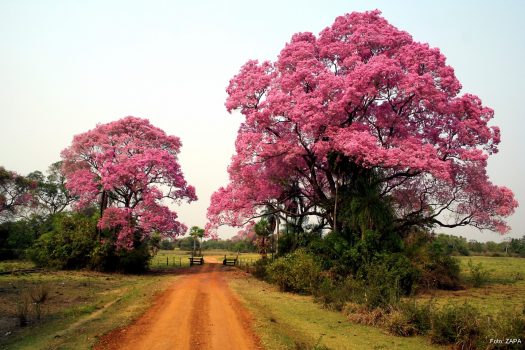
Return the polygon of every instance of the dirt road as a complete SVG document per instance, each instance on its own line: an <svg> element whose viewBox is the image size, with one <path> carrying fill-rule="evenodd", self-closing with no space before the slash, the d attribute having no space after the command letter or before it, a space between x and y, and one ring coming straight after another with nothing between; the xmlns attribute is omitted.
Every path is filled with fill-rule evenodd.
<svg viewBox="0 0 525 350"><path fill-rule="evenodd" d="M101 339L95 349L159 350L166 349L218 349L241 350L260 349L258 340L251 329L251 318L228 286L226 279L228 274L236 273L233 268L229 268L217 263L211 263L208 258L205 265L192 267L188 273L180 278L161 295L150 309L130 326L112 332Z"/></svg>

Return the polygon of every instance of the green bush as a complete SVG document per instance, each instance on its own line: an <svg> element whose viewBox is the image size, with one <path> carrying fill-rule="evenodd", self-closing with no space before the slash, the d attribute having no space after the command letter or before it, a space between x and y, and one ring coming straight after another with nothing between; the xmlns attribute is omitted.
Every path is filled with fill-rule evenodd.
<svg viewBox="0 0 525 350"><path fill-rule="evenodd" d="M393 310L388 316L386 323L386 327L389 332L395 335L407 337L413 335L418 334L418 329L411 321L407 314L399 310Z"/></svg>
<svg viewBox="0 0 525 350"><path fill-rule="evenodd" d="M424 289L433 289L456 290L461 289L460 268L460 264L458 259L447 254L446 250L443 250L439 244L435 244L431 242L424 245L419 253L411 258L420 272L418 283L418 287Z"/></svg>
<svg viewBox="0 0 525 350"><path fill-rule="evenodd" d="M403 336L409 336L417 334L426 334L431 328L431 315L433 311L431 302L423 305L419 305L415 302L401 302L393 309L387 321L387 328L392 334Z"/></svg>
<svg viewBox="0 0 525 350"><path fill-rule="evenodd" d="M438 311L432 314L431 323L430 339L433 343L442 344L454 344L457 348L466 349L476 349L480 343L483 330L480 313L475 308L468 304L459 305L449 304Z"/></svg>
<svg viewBox="0 0 525 350"><path fill-rule="evenodd" d="M89 216L79 213L60 213L53 217L50 231L40 236L27 251L29 258L38 266L60 269L73 269L88 268L106 271L139 272L144 271L148 266L151 256L149 240L142 240L137 232L133 245L133 249L116 249L112 237L116 236L111 232L101 232L100 237L96 227L98 219L96 214Z"/></svg>
<svg viewBox="0 0 525 350"><path fill-rule="evenodd" d="M381 307L387 307L397 304L401 296L410 294L414 283L417 279L418 273L405 255L399 253L378 255L369 263L363 266L359 271L358 278L361 283L361 288L356 290L354 293L353 301L362 303L370 309Z"/></svg>
<svg viewBox="0 0 525 350"><path fill-rule="evenodd" d="M490 275L490 272L484 268L482 263L474 264L471 259L469 259L468 266L472 283L474 287L481 287L487 283L488 283Z"/></svg>
<svg viewBox="0 0 525 350"><path fill-rule="evenodd" d="M165 250L172 250L176 247L175 242L169 240L163 239L165 240L161 240L160 245L160 249Z"/></svg>
<svg viewBox="0 0 525 350"><path fill-rule="evenodd" d="M11 222L5 222L0 224L0 260L11 259L17 259L24 258L26 249L32 246L36 239L42 234L51 230L51 218L32 214L29 218L27 218Z"/></svg>
<svg viewBox="0 0 525 350"><path fill-rule="evenodd" d="M82 268L90 265L91 255L96 243L96 217L87 217L81 214L75 213L63 213L54 216L52 222L53 230L40 236L28 251L28 256L32 260L39 266L43 266L61 269L69 269Z"/></svg>
<svg viewBox="0 0 525 350"><path fill-rule="evenodd" d="M125 249L118 250L116 253L117 257L117 263L115 267L115 270L123 272L134 273L138 273L143 272L149 267L149 263L152 257L150 253L149 248L148 242L140 242L139 244L135 244L133 248L129 250Z"/></svg>
<svg viewBox="0 0 525 350"><path fill-rule="evenodd" d="M123 248L117 249L114 241L107 239L97 242L91 254L90 268L103 271L116 271L130 273L139 273L148 269L150 261L153 256L151 247L155 244L155 236L149 239L141 239L142 235L137 231L134 238L132 249Z"/></svg>
<svg viewBox="0 0 525 350"><path fill-rule="evenodd" d="M490 344L490 339L521 339L521 342L525 341L525 315L523 311L521 312L512 312L510 313L506 312L494 315L487 318L486 332L485 337L485 344ZM523 347L523 343L519 345Z"/></svg>
<svg viewBox="0 0 525 350"><path fill-rule="evenodd" d="M251 273L257 278L264 280L268 280L268 272L267 270L270 263L270 260L266 258L262 258L264 259L260 259L256 260L251 269Z"/></svg>
<svg viewBox="0 0 525 350"><path fill-rule="evenodd" d="M321 266L316 257L302 249L299 249L292 253L277 259L270 264L267 269L269 279L276 284L284 291L290 291L304 293L311 293L315 291L320 279Z"/></svg>
<svg viewBox="0 0 525 350"><path fill-rule="evenodd" d="M332 269L322 273L322 277L314 294L316 300L326 306L339 310L349 301L361 304L370 310L377 308L387 308L398 303L401 296L408 295L412 292L413 286L418 277L418 272L412 265L408 258L402 254L398 253L377 255L372 261L362 266L359 270L356 276L349 275L343 278L337 273L333 273Z"/></svg>
<svg viewBox="0 0 525 350"><path fill-rule="evenodd" d="M353 296L362 289L362 285L352 277L350 276L343 280L339 281L335 281L327 276L325 276L321 281L314 293L315 300L324 306L338 311L342 310L347 302L353 299Z"/></svg>

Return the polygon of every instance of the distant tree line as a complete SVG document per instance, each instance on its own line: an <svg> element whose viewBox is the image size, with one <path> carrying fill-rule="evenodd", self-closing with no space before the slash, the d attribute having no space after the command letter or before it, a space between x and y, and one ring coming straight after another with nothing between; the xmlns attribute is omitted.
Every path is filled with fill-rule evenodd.
<svg viewBox="0 0 525 350"><path fill-rule="evenodd" d="M257 247L253 241L249 239L211 239L200 242L202 251L211 250L224 250L243 253L250 252L257 252ZM193 237L184 237L176 240L162 240L160 244L160 249L168 250L172 250L176 248L187 251L191 251L193 248Z"/></svg>
<svg viewBox="0 0 525 350"><path fill-rule="evenodd" d="M475 240L468 240L463 237L444 234L437 234L434 242L443 248L447 254L456 255L479 255L502 256L510 256L525 257L525 237L507 239L502 242L498 243L491 241L483 242L479 242Z"/></svg>

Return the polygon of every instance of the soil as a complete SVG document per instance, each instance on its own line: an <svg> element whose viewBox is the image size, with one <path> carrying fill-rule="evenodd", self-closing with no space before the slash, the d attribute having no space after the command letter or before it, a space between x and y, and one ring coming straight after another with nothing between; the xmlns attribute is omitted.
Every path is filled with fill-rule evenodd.
<svg viewBox="0 0 525 350"><path fill-rule="evenodd" d="M202 349L260 349L260 342L251 327L252 319L247 310L243 307L234 293L229 287L226 279L233 275L237 274L237 269L219 264L215 258L206 258L205 264L201 266L194 266L189 269L187 274L178 279L163 293L158 297L153 306L133 323L126 327L118 329L102 337L95 348L99 350L106 349L134 349L138 350L185 349L197 350Z"/></svg>

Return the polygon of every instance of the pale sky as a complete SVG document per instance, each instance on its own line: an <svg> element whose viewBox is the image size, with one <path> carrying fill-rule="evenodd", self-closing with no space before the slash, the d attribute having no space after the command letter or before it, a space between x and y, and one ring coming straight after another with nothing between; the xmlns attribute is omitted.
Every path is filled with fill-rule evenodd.
<svg viewBox="0 0 525 350"><path fill-rule="evenodd" d="M105 123L130 115L147 119L170 134L179 136L183 143L180 161L188 182L196 187L199 201L176 209L186 226L204 226L210 196L218 187L227 183L226 169L233 154L235 137L241 118L238 114L229 115L224 107L226 85L248 59L273 60L295 32L308 31L317 34L338 16L349 12L380 9L387 20L400 29L408 31L415 39L441 49L463 86L463 91L475 94L496 111L493 124L502 127L501 151L489 160L489 173L494 183L510 187L522 205L509 220L513 230L507 237L525 236L525 160L524 113L521 105L525 55L525 1L350 1L192 1L88 1L0 0L0 165L25 175L34 170L45 170L52 163L60 159L60 151L70 144L73 136L93 128L98 123ZM472 229L458 228L447 232L479 240L502 240L499 234ZM222 237L227 237L237 230L224 229Z"/></svg>

